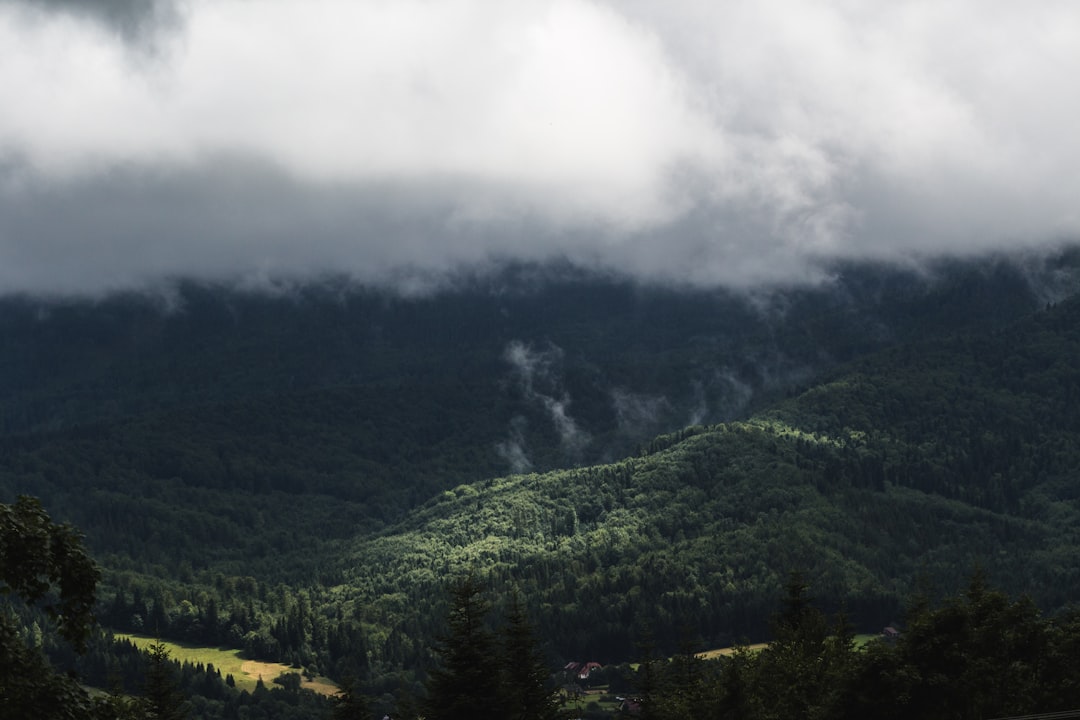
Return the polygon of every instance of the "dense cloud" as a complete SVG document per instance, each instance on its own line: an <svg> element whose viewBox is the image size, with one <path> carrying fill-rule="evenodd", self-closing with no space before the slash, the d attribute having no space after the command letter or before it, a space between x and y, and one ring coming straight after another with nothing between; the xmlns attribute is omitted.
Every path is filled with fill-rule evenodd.
<svg viewBox="0 0 1080 720"><path fill-rule="evenodd" d="M0 6L15 7L22 15L22 20L48 21L51 15L68 16L72 18L96 23L100 28L113 34L131 47L145 51L153 49L162 32L173 30L182 19L181 5L172 0L0 0Z"/></svg>
<svg viewBox="0 0 1080 720"><path fill-rule="evenodd" d="M446 272L504 261L560 258L657 280L742 285L815 277L820 260L854 257L896 258L1044 245L1077 238L1080 227L1080 139L1070 127L1080 108L1074 77L1080 66L1080 14L1070 2L849 3L766 0L757 3L421 0L199 0L168 2L0 1L0 288L4 291L88 292L144 285L175 276L253 279L344 272L368 281L436 282Z"/></svg>

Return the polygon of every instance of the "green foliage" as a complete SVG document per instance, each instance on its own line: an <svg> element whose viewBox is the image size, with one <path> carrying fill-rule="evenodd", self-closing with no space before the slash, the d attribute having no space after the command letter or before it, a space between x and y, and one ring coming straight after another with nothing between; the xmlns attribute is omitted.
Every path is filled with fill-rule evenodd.
<svg viewBox="0 0 1080 720"><path fill-rule="evenodd" d="M214 667L174 663L163 643L152 644L144 660L130 642L113 643L96 631L92 613L98 570L82 548L78 533L71 526L54 524L36 499L21 496L14 505L0 505L0 577L3 593L0 608L0 714L5 718L136 720L221 717L227 702L234 710L259 702L262 717L287 719L316 717L326 706L316 701L278 703L280 693L271 693L257 702L249 694L230 692ZM107 695L89 696L81 682L112 688ZM185 699L188 695L197 698L197 708ZM52 660L67 670L58 671Z"/></svg>
<svg viewBox="0 0 1080 720"><path fill-rule="evenodd" d="M1071 670L1057 663L1079 641L1071 612L1054 619L1041 616L1028 598L1012 600L999 591L988 588L982 575L976 572L967 589L936 607L925 602L914 603L899 641L877 640L857 648L839 620L831 633L822 637L823 615L805 601L803 582L789 585L784 607L777 619L777 639L759 652L740 651L729 657L708 661L691 661L695 671L688 674L686 660L679 658L641 671L641 685L656 688L646 698L650 718L732 717L750 720L790 718L948 718L956 720L1033 715L1075 709L1080 701Z"/></svg>
<svg viewBox="0 0 1080 720"><path fill-rule="evenodd" d="M347 681L342 684L341 692L333 700L333 709L332 716L333 720L369 720L373 717L368 699L356 686L353 681Z"/></svg>
<svg viewBox="0 0 1080 720"><path fill-rule="evenodd" d="M494 634L486 627L488 608L478 581L471 576L450 587L451 603L447 621L447 630L439 645L440 664L431 674L427 687L428 693L424 715L435 720L464 720L475 716L482 707L490 718L503 717L500 691L501 665L497 652L497 642Z"/></svg>
<svg viewBox="0 0 1080 720"><path fill-rule="evenodd" d="M161 642L150 644L147 650L147 666L144 689L144 702L148 716L154 720L186 720L188 713L183 696L179 690L173 671L168 650Z"/></svg>
<svg viewBox="0 0 1080 720"><path fill-rule="evenodd" d="M1079 519L1069 478L1079 459L1072 438L1080 427L1075 407L1062 407L1059 388L1076 385L1078 369L1054 358L1080 357L1076 301L1040 314L1006 333L934 341L915 351L890 352L748 421L708 427L662 443L655 452L605 466L493 480L430 503L376 537L356 540L340 596L363 610L364 622L374 630L404 612L418 618L407 635L427 635L423 619L440 615L434 592L445 575L472 567L492 573L495 584L518 585L538 608L538 624L563 654L632 657L635 622L651 625L669 654L682 624L694 625L709 645L725 645L740 637L765 637L774 588L791 568L803 568L832 610L845 605L850 621L861 628L879 626L896 616L916 574L929 574L949 589L978 558L1013 592L1030 588L1040 606L1053 608L1075 599ZM1000 375L1014 353L1028 353L1038 347L1041 357L1012 390ZM410 664L410 649L401 637L375 631L373 643ZM969 379L962 387L953 383L959 374Z"/></svg>
<svg viewBox="0 0 1080 720"><path fill-rule="evenodd" d="M540 650L534 627L527 616L520 597L513 593L509 603L501 635L500 660L501 681L500 691L508 720L559 720L563 718L557 698L551 687L549 664Z"/></svg>
<svg viewBox="0 0 1080 720"><path fill-rule="evenodd" d="M427 697L424 703L424 716L436 720L463 720L481 715L492 720L557 720L563 717L553 689L549 682L550 673L536 643L532 627L516 595L512 598L500 637L487 628L489 608L483 588L472 574L449 587L450 601L446 632L439 645L439 666L433 670L427 683Z"/></svg>
<svg viewBox="0 0 1080 720"><path fill-rule="evenodd" d="M1015 267L997 261L943 268L936 283L889 269L843 268L830 288L789 290L750 302L723 292L678 292L611 281L562 279L521 292L479 285L433 298L391 298L345 286L271 298L191 285L178 288L179 310L165 314L140 297L108 298L95 305L4 299L0 306L0 494L35 493L55 517L77 522L105 570L99 614L108 627L242 649L250 656L363 682L377 696L394 694L403 668L421 679L446 610L445 581L472 568L492 586L496 611L504 611L508 588L519 588L548 651L566 657L623 660L634 656L642 627L653 628L659 654L674 654L687 624L707 647L769 636L776 587L800 567L829 614L846 607L851 623L865 630L896 617L917 573L926 573L948 590L977 559L1008 592L1031 589L1034 606L1048 611L1075 600L1080 574L1080 521L1075 484L1080 391L1077 300L1033 313L1035 295ZM562 350L545 390L568 406L591 441L568 453L543 406L531 401L502 356L508 342ZM497 449L515 429L537 472L500 478L509 466ZM723 677L732 688L747 687L746 668L735 662ZM688 417L715 423L679 429ZM258 703L285 689L263 687Z"/></svg>
<svg viewBox="0 0 1080 720"><path fill-rule="evenodd" d="M6 596L17 596L27 603L41 603L44 610L58 621L60 635L78 648L82 648L93 625L92 612L100 571L83 549L80 536L70 525L53 523L37 499L21 495L13 505L0 504L0 593Z"/></svg>
<svg viewBox="0 0 1080 720"><path fill-rule="evenodd" d="M529 598L543 636L562 655L617 660L634 656L636 627L653 627L664 654L675 652L680 627L692 624L709 647L766 636L775 588L792 568L802 568L832 611L845 606L852 623L861 628L878 626L896 616L913 577L924 572L949 586L978 558L994 572L994 581L1013 591L1031 588L1038 606L1053 609L1075 598L1080 539L1070 472L1076 467L1077 404L1062 403L1062 388L1079 386L1076 367L1060 358L1080 356L1075 300L1044 311L1006 331L949 337L883 353L745 421L693 428L661 438L636 457L605 465L455 484L409 513L376 529L355 525L355 537L312 546L295 555L287 542L265 558L268 565L293 558L324 567L322 583L300 593L226 572L163 569L161 574L188 578L147 584L137 573L112 577L125 599L115 602L116 627L128 627L133 618L172 637L239 644L256 657L303 664L342 676L348 663L377 680L424 664L445 607L439 592L447 577L476 567L499 589L517 586ZM292 495L285 527L317 526L343 506ZM212 522L162 505L157 527L175 526L177 542L193 542L186 527ZM257 518L264 496L238 496L213 512L224 516ZM215 503L213 494L180 494L177 501ZM252 525L250 537L265 540L266 534Z"/></svg>
<svg viewBox="0 0 1080 720"><path fill-rule="evenodd" d="M38 646L27 644L19 631L16 612L19 605L38 604L57 622L59 634L78 649L83 649L93 626L92 610L99 571L82 548L79 536L70 526L54 524L36 499L22 496L12 505L0 504L0 670L0 714L6 717L55 719L87 717L93 704L74 678L56 672L49 664Z"/></svg>

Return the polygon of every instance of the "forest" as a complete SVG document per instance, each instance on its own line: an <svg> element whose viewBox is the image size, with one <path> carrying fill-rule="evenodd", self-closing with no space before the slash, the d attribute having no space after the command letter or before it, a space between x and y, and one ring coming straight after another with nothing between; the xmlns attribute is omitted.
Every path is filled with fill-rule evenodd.
<svg viewBox="0 0 1080 720"><path fill-rule="evenodd" d="M103 632L131 632L244 652L351 685L373 713L420 707L439 682L456 583L474 577L496 618L526 618L550 674L576 658L618 668L643 711L655 717L814 717L935 715L914 705L929 687L965 689L942 701L958 717L1068 709L1076 689L1052 674L1078 647L1074 614L1080 559L1076 435L1080 428L1080 302L1068 292L1078 258L1069 252L1036 266L1002 258L941 265L929 275L873 266L839 268L833 285L749 298L726 293L638 287L608 279L545 276L523 267L500 283L461 289L451 298L396 298L334 285L265 297L185 285L171 308L152 298L118 297L92 303L6 299L0 308L5 344L0 350L0 502L35 496L53 519L77 527L101 573L94 614ZM212 667L175 666L192 717L327 717L336 708L282 681L244 699ZM147 669L144 654L103 634L78 653L60 639L40 641L56 663L106 690L112 675L134 693ZM787 697L766 683L816 674L831 694ZM1016 658L1008 698L982 686L981 652L989 668ZM960 630L950 649L974 663L954 671L919 665L944 652L935 639ZM1017 626L1015 648L978 646L981 623ZM694 651L769 641L768 649L700 663ZM898 642L854 646L854 633L878 633L886 624L903 628ZM10 611L23 629L50 627L30 609Z"/></svg>
<svg viewBox="0 0 1080 720"><path fill-rule="evenodd" d="M878 636L859 641L844 610L829 618L814 601L804 575L791 572L771 623L769 643L752 647L741 644L720 655L700 653L692 627L684 627L676 654L659 658L650 638L637 647L638 663L600 666L579 676L577 662L553 673L519 595L512 592L500 625L493 628L489 586L473 573L449 584L446 625L435 646L437 658L417 696L406 688L382 704L367 696L352 674L343 680L338 694L328 700L299 689L300 673L281 674L270 691L261 677L253 692L237 691L235 681L209 665L171 662L165 644L154 642L143 653L97 628L91 610L100 573L70 526L54 524L37 501L24 496L11 506L0 505L0 552L5 590L23 601L0 615L0 698L6 717L141 720L196 718L372 718L374 704L393 718L558 720L571 717L712 718L904 718L1071 717L1080 700L1080 684L1072 671L1080 657L1080 607L1044 616L1029 597L1014 599L988 585L982 568L975 568L963 590L934 604L924 586L908 599L901 630L889 625ZM64 674L48 666L43 649L63 648L74 666ZM83 688L107 670L110 692L91 694ZM619 701L617 711L602 709L600 702ZM594 697L582 710L580 698ZM20 634L20 623L35 632ZM588 692L580 684L601 686Z"/></svg>

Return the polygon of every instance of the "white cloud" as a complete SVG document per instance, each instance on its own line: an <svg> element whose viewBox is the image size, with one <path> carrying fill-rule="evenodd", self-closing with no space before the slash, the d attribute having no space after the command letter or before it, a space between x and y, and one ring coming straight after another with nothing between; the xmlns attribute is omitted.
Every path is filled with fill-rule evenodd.
<svg viewBox="0 0 1080 720"><path fill-rule="evenodd" d="M492 259L560 257L653 278L743 284L812 276L814 259L972 251L1057 241L1080 233L1080 139L1071 128L1080 100L1073 87L1080 64L1080 12L1070 2L909 2L871 5L843 1L679 2L542 0L502 3L485 0L193 0L177 5L179 22L155 33L153 52L133 49L131 35L150 22L124 4L0 0L0 285L0 289L80 290L150 281L162 275L347 272L366 280L409 268L427 273ZM171 16L158 1L153 15Z"/></svg>
<svg viewBox="0 0 1080 720"><path fill-rule="evenodd" d="M27 26L8 17L0 26L0 40L18 61L0 68L0 83L13 109L0 120L0 141L46 177L85 176L124 163L155 164L211 162L222 154L250 156L273 163L294 178L308 182L402 181L440 177L497 185L529 211L629 225L668 217L664 189L668 172L707 149L710 141L708 119L690 107L688 93L651 35L602 6L568 0L501 5L468 1L323 2L218 0L193 4L183 36L170 43L164 57L143 68L132 67L133 56L103 31L67 17ZM462 210L490 217L499 203L478 198L477 207Z"/></svg>

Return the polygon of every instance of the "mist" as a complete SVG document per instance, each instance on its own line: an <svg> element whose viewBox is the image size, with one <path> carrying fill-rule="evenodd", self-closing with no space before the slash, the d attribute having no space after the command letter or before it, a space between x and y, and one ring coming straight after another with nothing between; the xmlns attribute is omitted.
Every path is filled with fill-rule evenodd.
<svg viewBox="0 0 1080 720"><path fill-rule="evenodd" d="M511 376L526 404L541 409L550 421L559 438L560 449L570 458L577 459L591 440L590 434L582 428L570 413L571 398L562 381L563 350L552 342L541 348L516 340L508 343L502 356L509 366ZM525 452L523 439L524 419L515 418L511 423L508 439L497 448L501 455L510 462L512 466L527 467L531 465Z"/></svg>

